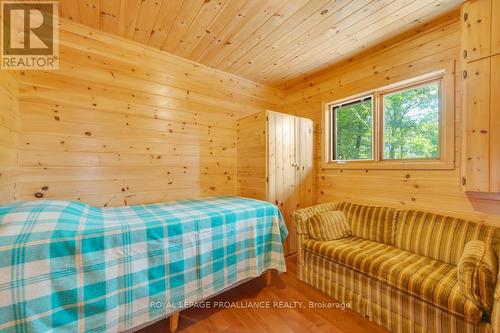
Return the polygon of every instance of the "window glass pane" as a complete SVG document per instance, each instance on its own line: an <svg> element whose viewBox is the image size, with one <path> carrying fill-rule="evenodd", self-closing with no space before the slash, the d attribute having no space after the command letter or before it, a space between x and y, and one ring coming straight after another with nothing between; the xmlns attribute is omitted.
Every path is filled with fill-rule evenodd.
<svg viewBox="0 0 500 333"><path fill-rule="evenodd" d="M384 118L383 149L383 159L434 159L439 158L439 124L440 102L440 83L436 82L429 84L409 89L388 95L383 97L383 114Z"/></svg>
<svg viewBox="0 0 500 333"><path fill-rule="evenodd" d="M373 126L372 97L368 97L357 101L340 105L333 108L333 129L332 156L334 160L372 160L373 135L372 130Z"/></svg>

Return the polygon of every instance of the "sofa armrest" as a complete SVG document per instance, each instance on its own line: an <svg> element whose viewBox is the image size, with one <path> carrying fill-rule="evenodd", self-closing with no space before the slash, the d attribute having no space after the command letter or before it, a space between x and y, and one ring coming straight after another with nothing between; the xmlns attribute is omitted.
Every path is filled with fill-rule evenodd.
<svg viewBox="0 0 500 333"><path fill-rule="evenodd" d="M499 269L493 298L494 298L493 302L493 306L490 318L490 320L492 328L492 333L500 333L500 269ZM500 266L500 256L497 251L498 262L499 268Z"/></svg>
<svg viewBox="0 0 500 333"><path fill-rule="evenodd" d="M493 308L491 316L491 320L492 332L495 333L500 333L500 296L499 298L495 298L493 306Z"/></svg>
<svg viewBox="0 0 500 333"><path fill-rule="evenodd" d="M309 235L308 222L310 217L318 213L329 211L337 210L337 203L324 203L313 206L296 210L293 214L294 221L295 221L297 237L297 275L300 280L303 280L304 272L302 263L304 254L303 249L303 243L310 238Z"/></svg>

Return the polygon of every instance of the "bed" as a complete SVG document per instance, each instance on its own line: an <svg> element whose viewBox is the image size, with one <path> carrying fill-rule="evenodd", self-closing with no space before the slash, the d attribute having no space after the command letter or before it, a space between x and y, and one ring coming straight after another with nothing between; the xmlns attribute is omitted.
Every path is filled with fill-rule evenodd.
<svg viewBox="0 0 500 333"><path fill-rule="evenodd" d="M56 201L38 201L20 202L0 207L0 332L114 332L129 331L179 311L191 303L205 299L244 280L258 276L270 269L286 272L282 243L288 234L279 210L271 203L239 197L222 196L157 204L110 208L97 208L78 202Z"/></svg>

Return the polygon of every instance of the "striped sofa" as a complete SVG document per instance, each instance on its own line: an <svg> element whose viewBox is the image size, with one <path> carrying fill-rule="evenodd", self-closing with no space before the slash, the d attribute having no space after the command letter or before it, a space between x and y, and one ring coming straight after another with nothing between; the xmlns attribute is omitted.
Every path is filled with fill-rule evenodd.
<svg viewBox="0 0 500 333"><path fill-rule="evenodd" d="M486 296L491 299L492 307L483 307L465 294L459 282L458 266L466 244L473 240L479 240L493 250L494 266L498 266L496 253L500 258L500 229L450 217L414 210L397 210L386 207L375 207L343 202L339 203L326 203L307 208L296 210L294 214L298 237L298 278L333 297L338 301L348 303L352 309L394 332L489 332L500 333L500 283L496 283L496 274L492 277L491 290L487 290ZM308 222L311 216L338 209L343 212L351 225L351 236L322 242L311 238Z"/></svg>

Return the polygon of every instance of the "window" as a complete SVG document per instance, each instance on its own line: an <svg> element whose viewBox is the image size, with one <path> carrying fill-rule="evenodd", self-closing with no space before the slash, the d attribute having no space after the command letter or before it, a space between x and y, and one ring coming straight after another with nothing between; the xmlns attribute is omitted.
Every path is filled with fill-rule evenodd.
<svg viewBox="0 0 500 333"><path fill-rule="evenodd" d="M412 87L383 95L383 158L392 160L399 159L439 159L439 124L440 102L440 82L433 82L422 86Z"/></svg>
<svg viewBox="0 0 500 333"><path fill-rule="evenodd" d="M335 160L372 160L373 148L373 98L370 96L364 98L333 106L332 124L333 134L332 154Z"/></svg>
<svg viewBox="0 0 500 333"><path fill-rule="evenodd" d="M446 112L445 101L452 106L454 91L452 74L445 75L445 71L440 71L378 89L365 94L328 104L325 116L325 152L324 167L343 168L412 168L420 169L429 168L454 168L454 119L453 111Z"/></svg>

